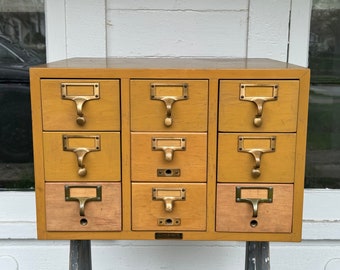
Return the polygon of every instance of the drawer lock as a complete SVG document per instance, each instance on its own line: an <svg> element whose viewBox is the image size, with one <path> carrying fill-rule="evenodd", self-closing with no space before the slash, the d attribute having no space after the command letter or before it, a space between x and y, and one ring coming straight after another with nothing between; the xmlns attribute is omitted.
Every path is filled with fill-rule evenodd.
<svg viewBox="0 0 340 270"><path fill-rule="evenodd" d="M273 152L275 151L276 143L276 136L266 137L251 137L239 136L238 139L238 151L248 153L252 155L254 159L255 163L255 164L251 172L252 177L254 178L258 178L261 174L260 167L262 154L267 153Z"/></svg>
<svg viewBox="0 0 340 270"><path fill-rule="evenodd" d="M85 168L84 161L86 155L91 152L96 151L100 151L100 136L98 135L93 136L71 135L63 135L63 150L66 151L70 151L75 153L77 158L78 170L78 175L82 177L86 176L87 172L87 169Z"/></svg>
<svg viewBox="0 0 340 270"><path fill-rule="evenodd" d="M102 199L102 187L100 186L73 186L65 185L65 201L78 201L79 203L80 213L79 211L80 216L85 216L85 205L90 201L101 201Z"/></svg>
<svg viewBox="0 0 340 270"><path fill-rule="evenodd" d="M155 200L162 200L164 203L164 210L167 212L172 212L173 210L175 200L176 201L184 201L186 198L186 190L183 188L153 188L152 191L152 199Z"/></svg>
<svg viewBox="0 0 340 270"><path fill-rule="evenodd" d="M157 224L160 226L177 226L181 225L181 219L179 218L158 218L157 220Z"/></svg>
<svg viewBox="0 0 340 270"><path fill-rule="evenodd" d="M174 156L174 151L182 151L186 150L186 138L152 138L152 150L155 151L163 151L164 153L164 159L167 161L172 161Z"/></svg>
<svg viewBox="0 0 340 270"><path fill-rule="evenodd" d="M243 202L251 204L253 213L252 217L255 218L258 216L258 205L261 203L272 203L273 201L273 188L271 187L238 187L240 186L236 187L236 202ZM255 196L261 196L262 198L259 198ZM253 224L253 228L257 225ZM266 197L264 199L262 196Z"/></svg>
<svg viewBox="0 0 340 270"><path fill-rule="evenodd" d="M183 100L187 100L188 98L188 85L187 83L179 84L168 84L156 83L152 83L150 86L150 96L151 100L159 100L164 102L166 109L166 117L164 121L164 125L168 127L172 126L173 120L173 104L177 101Z"/></svg>
<svg viewBox="0 0 340 270"><path fill-rule="evenodd" d="M276 101L278 98L278 85L276 84L241 84L240 87L240 100L243 101L248 101L252 102L256 105L257 111L255 117L253 121L254 126L259 127L262 125L262 120L263 108L264 102L271 101ZM251 89L251 90L246 92L246 88ZM270 92L269 95L266 95L269 89ZM255 90L253 95L252 93L254 92L252 90Z"/></svg>
<svg viewBox="0 0 340 270"><path fill-rule="evenodd" d="M96 100L100 98L99 89L99 83L62 83L61 86L61 95L62 99L70 100L75 102L77 114L76 122L79 126L83 126L85 124L86 120L84 116L83 109L84 104L88 101L92 100ZM78 91L80 91L80 89L85 89L88 87L92 88L89 94L83 95L79 95L74 93L73 94L71 90L68 89L74 88L75 87L79 88Z"/></svg>
<svg viewBox="0 0 340 270"><path fill-rule="evenodd" d="M169 169L157 169L157 177L180 177L181 173L181 170L177 168L176 169L172 169L168 168Z"/></svg>

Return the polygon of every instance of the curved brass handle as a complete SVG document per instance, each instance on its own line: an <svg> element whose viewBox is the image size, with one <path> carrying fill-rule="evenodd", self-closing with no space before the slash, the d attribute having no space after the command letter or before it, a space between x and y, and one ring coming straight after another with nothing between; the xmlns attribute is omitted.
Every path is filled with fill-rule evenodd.
<svg viewBox="0 0 340 270"><path fill-rule="evenodd" d="M252 205L253 214L252 217L256 218L258 215L258 209L259 203L272 203L273 201L273 187L238 187L240 186L236 187L236 202L244 202L248 203ZM243 198L242 195L242 190L265 190L267 191L267 195L266 198L253 198L249 197Z"/></svg>
<svg viewBox="0 0 340 270"><path fill-rule="evenodd" d="M163 149L165 155L165 159L166 161L170 161L174 159L173 158L174 149L170 148L167 148Z"/></svg>
<svg viewBox="0 0 340 270"><path fill-rule="evenodd" d="M66 151L70 151L76 154L78 167L78 175L82 177L86 176L87 172L87 170L84 163L85 156L90 152L96 151L100 151L100 136L98 135L91 136L73 135L63 135L63 150ZM90 144L90 147L84 147L80 144L86 142L86 144ZM79 142L75 140L79 140L78 139L84 140L84 142ZM69 142L74 140L77 142L73 142L71 143ZM79 144L80 145L78 147L77 144Z"/></svg>
<svg viewBox="0 0 340 270"><path fill-rule="evenodd" d="M62 83L61 86L61 95L62 99L71 100L75 102L77 115L76 122L79 126L83 126L86 122L83 111L84 104L88 101L91 100L99 99L100 98L99 91L99 83ZM68 92L68 87L73 87L84 87L89 86L93 88L93 94L91 95L73 95L69 93ZM78 90L81 91L81 89Z"/></svg>
<svg viewBox="0 0 340 270"><path fill-rule="evenodd" d="M93 198L83 197L77 197L76 199L79 201L80 213L79 212L80 216L85 216L85 204L89 201L93 200Z"/></svg>
<svg viewBox="0 0 340 270"><path fill-rule="evenodd" d="M173 197L164 197L163 199L165 207L165 211L168 212L172 212L173 208L173 203L175 200L175 198Z"/></svg>
<svg viewBox="0 0 340 270"><path fill-rule="evenodd" d="M238 139L238 151L241 152L245 152L250 154L254 157L255 164L251 172L252 177L254 178L258 178L261 174L260 168L261 164L261 160L262 154L267 153L274 152L276 147L276 136L264 137L253 137L239 136ZM258 147L254 148L249 148L244 145L248 142L246 141L252 141L257 142L264 141L268 141L268 147L266 148L262 148Z"/></svg>
<svg viewBox="0 0 340 270"><path fill-rule="evenodd" d="M164 121L164 125L168 127L171 126L173 121L172 116L172 107L175 101L179 100L174 98L169 97L165 97L161 99L165 104L166 108L166 117Z"/></svg>
<svg viewBox="0 0 340 270"><path fill-rule="evenodd" d="M255 164L251 172L253 178L258 178L261 174L260 167L261 163L261 159L262 155L264 152L261 150L247 150L246 152L250 153L254 157L255 163Z"/></svg>
<svg viewBox="0 0 340 270"><path fill-rule="evenodd" d="M76 97L72 99L75 103L76 104L77 116L76 121L78 125L83 126L85 124L86 120L84 116L83 109L83 107L86 101L90 100L89 99L82 97Z"/></svg>
<svg viewBox="0 0 340 270"><path fill-rule="evenodd" d="M65 201L78 201L79 203L79 212L80 216L85 216L85 206L87 202L92 201L101 201L102 199L102 187L100 186L71 186L65 185ZM96 194L92 197L88 196L87 194L89 190L90 189L95 189ZM76 190L77 188L78 192L76 192L84 195L80 196L73 196L71 193L73 192L70 190Z"/></svg>
<svg viewBox="0 0 340 270"><path fill-rule="evenodd" d="M278 85L276 84L241 84L240 87L240 100L244 101L248 101L252 102L256 105L257 111L254 118L253 123L255 127L260 127L262 124L263 106L265 101L274 101L278 99ZM250 87L263 88L272 88L272 91L270 96L248 96L246 92L247 87L252 88Z"/></svg>
<svg viewBox="0 0 340 270"><path fill-rule="evenodd" d="M84 176L87 174L87 169L85 168L84 161L85 156L90 152L90 150L86 148L78 148L73 150L77 157L78 169L78 175L83 177Z"/></svg>
<svg viewBox="0 0 340 270"><path fill-rule="evenodd" d="M164 102L166 109L166 117L164 121L164 125L167 127L171 126L173 122L173 104L177 101L184 100L188 99L188 84L185 83L181 84L168 84L156 83L152 83L150 86L150 98L153 100L159 100ZM181 93L179 96L178 94L174 95L173 94L169 95L170 90L168 90L174 88L177 90L178 87L182 88L181 89Z"/></svg>
<svg viewBox="0 0 340 270"><path fill-rule="evenodd" d="M152 199L155 200L162 200L164 203L164 210L167 212L171 212L173 211L173 207L174 201L182 201L186 199L186 190L183 188L152 188Z"/></svg>
<svg viewBox="0 0 340 270"><path fill-rule="evenodd" d="M253 122L254 126L259 127L262 125L262 119L263 109L263 105L266 100L262 98L253 98L248 101L251 101L255 103L257 107L257 112L254 118Z"/></svg>

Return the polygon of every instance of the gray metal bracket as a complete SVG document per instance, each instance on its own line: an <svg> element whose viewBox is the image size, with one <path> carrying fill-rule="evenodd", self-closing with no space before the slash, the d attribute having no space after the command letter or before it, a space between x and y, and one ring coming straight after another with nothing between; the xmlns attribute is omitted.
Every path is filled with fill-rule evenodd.
<svg viewBox="0 0 340 270"><path fill-rule="evenodd" d="M70 251L69 270L92 270L91 249L91 241L89 240L70 240Z"/></svg>
<svg viewBox="0 0 340 270"><path fill-rule="evenodd" d="M270 265L269 246L269 242L246 242L246 253L245 266L245 270L270 270Z"/></svg>

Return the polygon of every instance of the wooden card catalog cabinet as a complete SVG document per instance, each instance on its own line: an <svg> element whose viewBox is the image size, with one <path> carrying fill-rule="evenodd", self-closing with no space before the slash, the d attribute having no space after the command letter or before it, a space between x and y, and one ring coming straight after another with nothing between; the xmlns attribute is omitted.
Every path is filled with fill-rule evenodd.
<svg viewBox="0 0 340 270"><path fill-rule="evenodd" d="M31 68L31 93L34 145L35 179L38 235L39 239L148 239L276 241L301 241L306 135L309 83L309 69L266 59L90 59L75 58Z"/></svg>

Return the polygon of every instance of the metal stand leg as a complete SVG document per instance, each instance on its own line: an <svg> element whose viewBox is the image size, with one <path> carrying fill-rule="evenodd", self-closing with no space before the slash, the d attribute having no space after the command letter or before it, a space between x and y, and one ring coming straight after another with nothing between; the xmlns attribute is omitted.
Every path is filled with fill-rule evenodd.
<svg viewBox="0 0 340 270"><path fill-rule="evenodd" d="M91 241L89 240L71 240L70 243L70 255L69 270L92 270L91 253Z"/></svg>
<svg viewBox="0 0 340 270"><path fill-rule="evenodd" d="M269 270L270 268L269 244L269 243L270 242L246 242L246 251L245 270Z"/></svg>

